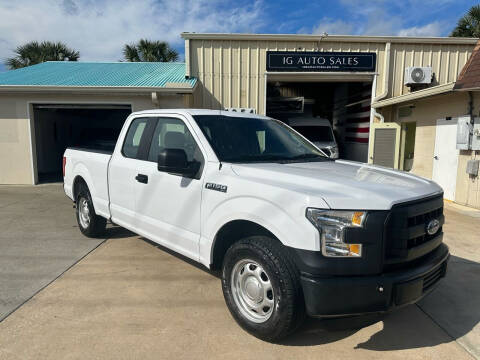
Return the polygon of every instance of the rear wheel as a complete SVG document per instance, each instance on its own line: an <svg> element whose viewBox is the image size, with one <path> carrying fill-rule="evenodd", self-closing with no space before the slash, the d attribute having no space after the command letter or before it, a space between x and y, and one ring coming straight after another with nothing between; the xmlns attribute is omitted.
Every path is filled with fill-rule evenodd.
<svg viewBox="0 0 480 360"><path fill-rule="evenodd" d="M76 214L77 222L81 232L88 237L98 237L104 233L106 226L106 219L100 216L96 215L90 193L87 187L84 184L80 189L77 196L76 205Z"/></svg>
<svg viewBox="0 0 480 360"><path fill-rule="evenodd" d="M242 328L258 338L269 341L277 341L294 331L303 321L305 317L305 309L298 271L289 256L285 248L276 240L263 236L253 236L241 240L230 247L225 256L222 272L222 288L227 305L232 315Z"/></svg>

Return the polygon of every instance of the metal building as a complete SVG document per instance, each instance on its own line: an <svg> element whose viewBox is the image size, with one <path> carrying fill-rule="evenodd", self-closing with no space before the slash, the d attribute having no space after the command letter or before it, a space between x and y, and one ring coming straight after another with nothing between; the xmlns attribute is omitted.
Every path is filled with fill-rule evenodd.
<svg viewBox="0 0 480 360"><path fill-rule="evenodd" d="M456 138L457 124L467 118L473 123L480 110L479 88L461 88L455 85L462 71L471 60L478 39L460 38L429 38L362 36L250 34L216 34L182 33L185 43L185 64L142 63L47 63L0 74L0 184L30 184L55 179L58 175L60 154L66 146L76 142L78 134L88 130L97 142L108 141L130 111L159 107L164 108L189 107L220 109L243 109L273 116L288 123L293 118L304 116L327 119L333 128L342 158L376 164L408 171L439 182L445 190L445 198L480 208L480 188L478 176L467 171L478 156L478 151L471 148L457 149Z"/></svg>

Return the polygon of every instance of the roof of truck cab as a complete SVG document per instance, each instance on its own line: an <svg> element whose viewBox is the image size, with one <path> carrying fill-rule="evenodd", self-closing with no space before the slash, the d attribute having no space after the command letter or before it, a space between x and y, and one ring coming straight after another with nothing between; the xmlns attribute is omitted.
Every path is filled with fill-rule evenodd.
<svg viewBox="0 0 480 360"><path fill-rule="evenodd" d="M243 112L229 111L220 110L200 109L152 109L150 110L144 110L132 113L131 116L144 115L148 114L151 115L174 114L189 115L193 116L198 115L219 115L233 117L239 117L244 118L248 117L253 118L259 118L270 119L269 117L262 115Z"/></svg>

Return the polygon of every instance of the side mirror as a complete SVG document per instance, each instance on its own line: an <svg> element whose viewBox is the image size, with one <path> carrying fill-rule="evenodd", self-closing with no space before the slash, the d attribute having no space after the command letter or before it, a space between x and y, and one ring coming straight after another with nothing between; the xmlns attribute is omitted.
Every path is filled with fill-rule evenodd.
<svg viewBox="0 0 480 360"><path fill-rule="evenodd" d="M188 162L186 152L182 149L178 149L166 148L161 151L158 156L157 167L159 171L165 172L177 175L188 177L194 177L198 172L200 163L196 162L190 163Z"/></svg>

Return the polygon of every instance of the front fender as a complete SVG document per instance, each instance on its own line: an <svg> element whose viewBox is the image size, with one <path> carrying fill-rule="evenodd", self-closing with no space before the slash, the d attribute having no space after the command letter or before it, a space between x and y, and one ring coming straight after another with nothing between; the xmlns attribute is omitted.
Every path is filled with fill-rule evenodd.
<svg viewBox="0 0 480 360"><path fill-rule="evenodd" d="M257 224L263 227L269 231L284 245L301 249L316 250L320 249L318 232L305 217L305 209L301 208L295 209L294 205L285 209L274 203L265 199L248 196L242 196L228 199L218 205L210 211L206 211L202 223L202 235L200 241L200 261L208 266L212 260L212 249L216 235L221 228L226 224L235 220L246 220Z"/></svg>

